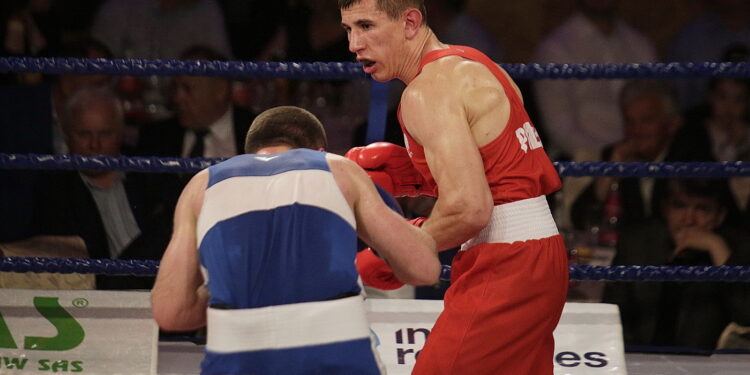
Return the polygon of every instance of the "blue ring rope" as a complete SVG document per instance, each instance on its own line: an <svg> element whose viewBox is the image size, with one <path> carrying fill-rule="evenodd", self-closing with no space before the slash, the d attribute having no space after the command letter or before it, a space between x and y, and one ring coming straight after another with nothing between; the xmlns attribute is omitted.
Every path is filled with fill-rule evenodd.
<svg viewBox="0 0 750 375"><path fill-rule="evenodd" d="M37 57L1 57L0 62L0 72L42 73L51 74L97 74L142 76L149 75L199 75L253 78L336 79L366 79L367 75L363 71L360 63L348 62L300 62L200 61L133 59L41 58ZM681 78L704 77L750 78L750 63L714 62L667 62L663 63L598 64L558 64L554 63L538 64L500 64L514 79L596 79L635 78Z"/></svg>
<svg viewBox="0 0 750 375"><path fill-rule="evenodd" d="M593 281L668 281L695 282L699 281L734 282L750 282L750 267L746 266L615 266L611 267L599 266L571 265L569 269L571 280ZM73 273L90 274L152 276L156 274L159 266L159 261L151 260L125 260L105 259L10 257L0 257L0 272L33 273L57 273L68 274ZM450 277L450 266L444 265L441 274L441 279L447 281Z"/></svg>
<svg viewBox="0 0 750 375"><path fill-rule="evenodd" d="M136 172L174 172L179 173L196 172L226 159L217 158L136 157L84 156L70 154L62 155L36 154L8 154L0 153L0 169L20 169L107 170L118 170ZM735 161L733 162L677 162L643 163L579 162L555 162L554 164L561 177L579 177L590 176L650 177L709 178L724 178L736 176L750 176L750 162Z"/></svg>

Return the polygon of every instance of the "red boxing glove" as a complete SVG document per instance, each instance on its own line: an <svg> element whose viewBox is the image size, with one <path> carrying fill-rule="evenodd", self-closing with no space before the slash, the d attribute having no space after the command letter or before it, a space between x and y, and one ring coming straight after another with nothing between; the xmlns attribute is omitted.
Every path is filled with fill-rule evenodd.
<svg viewBox="0 0 750 375"><path fill-rule="evenodd" d="M401 287L405 284L397 279L389 265L382 259L375 254L369 247L357 253L356 258L356 267L361 277L364 284L368 286L383 290L393 290Z"/></svg>
<svg viewBox="0 0 750 375"><path fill-rule="evenodd" d="M383 290L391 290L398 289L406 284L397 279L390 266L371 249L367 248L357 253L356 258L356 267L361 277L364 284L368 286ZM424 216L413 219L407 221L415 226L420 227L426 219Z"/></svg>
<svg viewBox="0 0 750 375"><path fill-rule="evenodd" d="M435 185L428 186L421 174L415 169L405 148L388 142L376 142L367 146L351 148L344 156L355 162L367 172L375 182L395 197L405 196L414 197L421 195L435 196Z"/></svg>
<svg viewBox="0 0 750 375"><path fill-rule="evenodd" d="M408 220L408 222L417 227L421 227L426 219L428 219L425 217L419 217L412 219Z"/></svg>

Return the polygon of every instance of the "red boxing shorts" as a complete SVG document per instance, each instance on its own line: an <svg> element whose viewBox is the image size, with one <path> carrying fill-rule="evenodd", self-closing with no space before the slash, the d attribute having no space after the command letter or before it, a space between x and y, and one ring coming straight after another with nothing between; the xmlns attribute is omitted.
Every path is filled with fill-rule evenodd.
<svg viewBox="0 0 750 375"><path fill-rule="evenodd" d="M544 196L495 206L490 224L476 237L466 242L453 261L452 284L445 295L444 309L433 328L411 374L424 375L454 374L491 375L510 374L549 375L553 373L554 340L553 335L565 303L568 284L568 265L564 241L557 231Z"/></svg>

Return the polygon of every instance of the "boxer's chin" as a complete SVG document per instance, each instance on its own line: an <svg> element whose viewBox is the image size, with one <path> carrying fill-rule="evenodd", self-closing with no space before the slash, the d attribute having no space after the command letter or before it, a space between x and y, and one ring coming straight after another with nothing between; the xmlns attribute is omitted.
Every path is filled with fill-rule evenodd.
<svg viewBox="0 0 750 375"><path fill-rule="evenodd" d="M393 77L390 76L386 73L375 68L372 72L368 72L373 80L377 81L378 82L386 82L390 81Z"/></svg>
<svg viewBox="0 0 750 375"><path fill-rule="evenodd" d="M374 74L370 76L372 77L372 79L378 82L382 82L381 83L390 81L392 79L389 77L379 76L375 74Z"/></svg>

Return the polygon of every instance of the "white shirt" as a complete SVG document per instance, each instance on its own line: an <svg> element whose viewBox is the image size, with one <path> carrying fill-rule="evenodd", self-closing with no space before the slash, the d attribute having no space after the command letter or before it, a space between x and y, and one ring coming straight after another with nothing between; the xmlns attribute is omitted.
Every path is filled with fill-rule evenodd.
<svg viewBox="0 0 750 375"><path fill-rule="evenodd" d="M208 158L227 158L237 155L235 136L233 126L233 112L231 107L222 116L209 126L209 133L204 136L204 150L203 157ZM183 147L181 154L182 157L187 157L195 144L196 136L193 131L186 131L184 136Z"/></svg>
<svg viewBox="0 0 750 375"><path fill-rule="evenodd" d="M622 138L622 118L618 103L619 92L624 85L625 80L602 79L582 80L560 79L534 80L534 90L543 126L549 139L544 141L553 157L562 152L572 156L578 148L599 149ZM652 62L656 60L656 52L652 42L642 34L618 20L611 35L603 35L588 18L579 13L574 13L571 17L546 37L540 44L535 54L534 63L627 63Z"/></svg>
<svg viewBox="0 0 750 375"><path fill-rule="evenodd" d="M125 176L123 172L117 172L117 177L111 187L107 189L101 187L92 182L88 177L81 173L79 174L85 185L92 195L99 212L107 237L109 253L112 259L117 259L125 248L142 233L133 214L123 183Z"/></svg>
<svg viewBox="0 0 750 375"><path fill-rule="evenodd" d="M639 179L639 184L640 190L643 200L643 205L644 213L648 216L652 215L651 209L652 207L651 202L653 197L655 181L654 177L644 177ZM652 162L657 163L664 162L668 152L670 146L666 146L662 151Z"/></svg>

